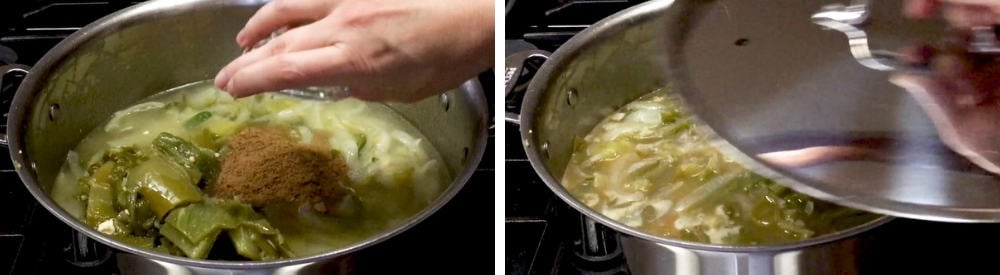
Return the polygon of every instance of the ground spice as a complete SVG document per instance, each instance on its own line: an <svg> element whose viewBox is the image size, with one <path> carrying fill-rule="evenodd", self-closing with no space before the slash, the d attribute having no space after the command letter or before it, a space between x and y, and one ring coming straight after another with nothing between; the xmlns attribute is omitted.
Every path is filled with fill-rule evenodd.
<svg viewBox="0 0 1000 275"><path fill-rule="evenodd" d="M348 190L344 185L347 169L343 159L334 155L331 150L312 144L301 144L294 140L282 129L271 127L249 127L230 137L228 144L229 150L224 157L218 180L209 189L209 193L216 197L231 198L257 206L273 202L309 203L321 212L325 212L326 202L343 196Z"/></svg>

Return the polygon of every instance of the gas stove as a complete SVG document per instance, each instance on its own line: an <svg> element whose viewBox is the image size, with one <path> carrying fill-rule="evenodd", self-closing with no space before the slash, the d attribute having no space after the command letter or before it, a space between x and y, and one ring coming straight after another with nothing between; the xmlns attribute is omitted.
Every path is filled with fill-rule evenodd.
<svg viewBox="0 0 1000 275"><path fill-rule="evenodd" d="M494 136L491 130L485 155L474 175L461 191L447 204L421 223L395 237L345 257L337 263L339 269L359 274L389 274L403 270L416 273L441 273L445 274L478 273L489 270L487 256L494 251L481 241L490 237L468 232L489 232L493 226L485 210L493 207L492 193L494 180ZM131 270L145 270L141 267L127 266L134 262L119 261L129 256L88 239L60 221L35 202L14 171L6 148L0 148L0 203L0 274L123 274L121 266L126 266ZM0 64L34 64L50 49L63 39L85 25L113 12L137 3L138 1L42 0L0 2ZM7 111L16 89L16 85L24 75L6 75L0 90L0 110ZM493 94L493 72L485 72L479 76L487 95ZM6 113L0 127L5 129Z"/></svg>
<svg viewBox="0 0 1000 275"><path fill-rule="evenodd" d="M558 199L545 185L532 168L519 141L520 133L517 125L509 122L505 126L505 160L506 170L505 197L505 232L506 236L505 261L508 274L630 274L621 248L618 241L618 233L587 218ZM507 56L521 51L538 50L553 52L574 35L603 18L644 1L632 0L555 0L549 1L507 0L505 52ZM506 98L507 112L519 112L520 99L526 85L522 81ZM539 64L530 61L526 66L521 80L528 79Z"/></svg>
<svg viewBox="0 0 1000 275"><path fill-rule="evenodd" d="M505 261L508 274L631 274L627 267L628 259L622 255L618 237L622 234L593 222L555 196L534 171L525 155L518 126L508 121L506 126L505 163L506 167L505 198ZM865 234L865 241L859 244L855 253L860 254L860 274L968 274L994 274L1000 269L992 264L992 256L972 251L981 247L990 250L1000 245L1000 224L951 224L898 218ZM507 0L505 21L506 27L505 56L528 50L555 51L577 33L603 18L644 1L614 0L547 0L541 1ZM505 96L507 112L518 112L524 89L524 79L540 66L539 62L529 62L515 91Z"/></svg>

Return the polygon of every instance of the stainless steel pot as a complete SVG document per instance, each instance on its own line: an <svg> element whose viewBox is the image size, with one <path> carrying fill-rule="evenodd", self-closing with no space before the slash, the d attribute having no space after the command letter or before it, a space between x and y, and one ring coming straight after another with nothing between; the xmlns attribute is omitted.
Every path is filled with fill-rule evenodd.
<svg viewBox="0 0 1000 275"><path fill-rule="evenodd" d="M316 255L268 262L198 260L161 254L136 248L117 241L94 230L74 218L53 201L47 193L68 152L93 128L115 112L157 92L188 83L212 78L218 70L242 52L232 40L246 21L265 1L251 0L163 0L143 3L107 16L83 28L54 47L30 71L23 66L4 66L0 73L29 71L16 94L9 113L7 139L15 169L30 192L45 208L68 225L92 238L119 250L161 263L165 270L184 269L188 272L202 273L237 269L262 274L290 268L301 271L304 265L335 258L385 240L420 222L449 201L472 175L485 150L489 120L486 98L478 81L470 80L457 89L413 104L387 104L419 129L442 155L454 180L433 204L412 217L402 225L350 246Z"/></svg>
<svg viewBox="0 0 1000 275"><path fill-rule="evenodd" d="M630 270L637 274L837 274L852 274L857 272L855 245L859 240L858 234L890 221L887 216L842 232L790 244L755 246L731 246L696 243L647 234L613 220L591 209L568 193L559 181L571 156L574 140L583 137L599 122L621 106L649 92L670 85L667 75L667 45L678 41L666 40L667 26L671 24L691 24L695 14L688 14L686 6L700 1L653 0L618 13L595 24L575 36L551 55L536 73L528 86L519 115L508 115L508 120L519 121L522 142L532 166L550 189L573 208L600 222L628 235L621 240ZM544 53L533 52L514 55L508 61L508 89L521 77L520 65L527 59L544 57Z"/></svg>

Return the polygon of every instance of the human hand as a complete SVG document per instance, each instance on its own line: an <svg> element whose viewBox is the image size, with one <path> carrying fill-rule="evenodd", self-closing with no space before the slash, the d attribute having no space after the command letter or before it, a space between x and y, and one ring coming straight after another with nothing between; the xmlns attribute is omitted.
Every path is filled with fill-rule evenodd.
<svg viewBox="0 0 1000 275"><path fill-rule="evenodd" d="M1000 60L994 58L978 57L970 57L968 53L946 52L937 52L925 47L915 47L903 52L910 63L929 64L933 70L933 74L905 72L895 74L890 78L891 82L907 90L932 120L942 141L951 149L987 171L1000 174L1000 98L995 93L1000 87Z"/></svg>
<svg viewBox="0 0 1000 275"><path fill-rule="evenodd" d="M348 86L352 96L366 100L415 101L454 88L492 66L494 53L494 25L493 2L484 0L275 0L262 7L248 22L235 40L241 47L248 48L278 29L288 26L296 26L260 47L241 56L223 68L215 79L215 85L236 96L246 96L267 91L314 86Z"/></svg>
<svg viewBox="0 0 1000 275"><path fill-rule="evenodd" d="M1000 174L1000 97L995 93L1000 87L1000 60L992 56L967 53L966 46L970 28L1000 24L1000 1L994 0L906 0L902 11L907 17L921 19L933 16L937 11L959 34L960 39L945 38L941 47L915 46L902 50L902 61L919 66L928 66L933 73L899 72L890 77L891 82L907 90L932 120L942 141L951 149L985 170Z"/></svg>
<svg viewBox="0 0 1000 275"><path fill-rule="evenodd" d="M933 16L936 11L940 10L943 18L956 28L965 29L978 26L988 26L1000 24L1000 1L994 0L906 0L903 7L903 11L906 16L917 19L927 18Z"/></svg>

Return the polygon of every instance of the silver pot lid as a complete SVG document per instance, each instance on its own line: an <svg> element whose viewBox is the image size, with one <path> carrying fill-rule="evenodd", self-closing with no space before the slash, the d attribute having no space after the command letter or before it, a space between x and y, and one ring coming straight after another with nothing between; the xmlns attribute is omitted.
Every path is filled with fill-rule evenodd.
<svg viewBox="0 0 1000 275"><path fill-rule="evenodd" d="M1000 179L951 149L941 141L932 122L910 93L888 82L890 73L856 59L844 33L814 24L812 16L830 4L850 4L849 0L831 1L776 0L760 1L678 1L673 7L690 9L689 16L675 19L668 32L669 72L674 81L671 85L678 91L709 132L714 132L719 147L754 170L808 195L844 205L882 214L928 220L960 222L1000 222ZM921 41L933 41L944 35L944 23L934 21L916 21L903 18L899 1L873 1L867 7L868 17L861 26L867 35L868 46L876 56Z"/></svg>

